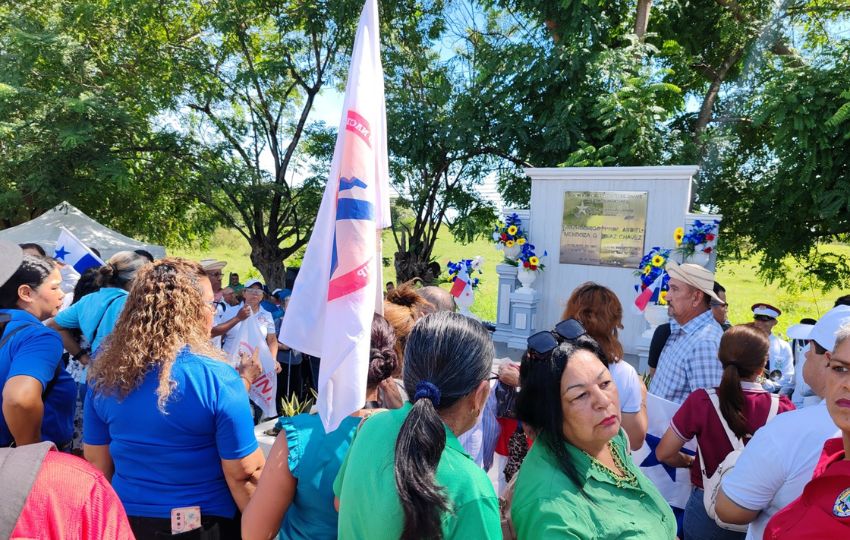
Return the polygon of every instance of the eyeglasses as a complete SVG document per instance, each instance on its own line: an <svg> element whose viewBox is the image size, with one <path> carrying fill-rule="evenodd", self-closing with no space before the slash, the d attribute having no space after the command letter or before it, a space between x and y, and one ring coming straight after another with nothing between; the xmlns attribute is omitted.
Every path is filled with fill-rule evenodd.
<svg viewBox="0 0 850 540"><path fill-rule="evenodd" d="M207 308L208 308L213 312L215 312L218 302L214 300L212 301L206 301L205 304Z"/></svg>
<svg viewBox="0 0 850 540"><path fill-rule="evenodd" d="M219 277L219 279L222 275L222 272L218 271L208 271L207 274L210 277Z"/></svg>
<svg viewBox="0 0 850 540"><path fill-rule="evenodd" d="M253 289L249 288L247 289L243 289L242 294L245 295L262 295L263 291L259 289Z"/></svg>
<svg viewBox="0 0 850 540"><path fill-rule="evenodd" d="M754 315L754 320L762 322L766 322L775 321L775 319L771 317L764 315L756 315L755 317Z"/></svg>
<svg viewBox="0 0 850 540"><path fill-rule="evenodd" d="M727 308L729 307L728 303L724 302L711 301L710 303L710 307L715 308Z"/></svg>
<svg viewBox="0 0 850 540"><path fill-rule="evenodd" d="M538 355L544 355L554 350L562 340L573 341L587 333L582 324L578 321L574 319L567 319L558 323L555 327L553 331L542 331L532 335L527 338L527 344L528 350Z"/></svg>

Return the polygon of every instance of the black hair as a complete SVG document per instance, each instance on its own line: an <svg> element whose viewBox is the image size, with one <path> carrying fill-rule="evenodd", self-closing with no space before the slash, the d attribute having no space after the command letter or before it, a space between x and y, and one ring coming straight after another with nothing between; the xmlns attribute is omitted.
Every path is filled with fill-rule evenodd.
<svg viewBox="0 0 850 540"><path fill-rule="evenodd" d="M846 306L850 306L850 295L844 295L838 298L837 298L834 304L834 308L835 307L842 305Z"/></svg>
<svg viewBox="0 0 850 540"><path fill-rule="evenodd" d="M604 365L604 354L598 343L589 336L585 335L573 340L561 342L553 351L544 355L526 352L523 356L520 368L520 389L516 404L518 419L527 424L537 432L538 444L542 444L554 457L561 471L584 492L584 478L580 475L567 450L563 430L564 420L561 396L561 378L569 360L577 351L587 351L593 353Z"/></svg>
<svg viewBox="0 0 850 540"><path fill-rule="evenodd" d="M87 295L96 292L102 288L97 284L99 273L98 268L89 268L82 273L74 288L73 295L72 305L78 302L82 298Z"/></svg>
<svg viewBox="0 0 850 540"><path fill-rule="evenodd" d="M155 258L154 257L149 251L142 249L137 249L133 252L144 257L150 262L154 262Z"/></svg>
<svg viewBox="0 0 850 540"><path fill-rule="evenodd" d="M718 294L722 292L726 292L725 286L724 288L719 282L715 281L713 287L713 291L714 293L720 295Z"/></svg>
<svg viewBox="0 0 850 540"><path fill-rule="evenodd" d="M404 513L401 540L442 539L441 515L450 508L444 489L435 483L435 472L446 443L445 427L437 411L447 409L476 389L489 375L495 353L489 334L479 322L451 312L439 312L424 317L418 321L407 338L404 356L403 376L405 389L414 404L401 427L395 446L395 482Z"/></svg>
<svg viewBox="0 0 850 540"><path fill-rule="evenodd" d="M101 252L96 248L92 246L87 246L87 248L95 254L98 258L102 258Z"/></svg>
<svg viewBox="0 0 850 540"><path fill-rule="evenodd" d="M44 249L37 243L22 243L18 245L22 250L31 249L35 250L40 256L45 257L46 253Z"/></svg>
<svg viewBox="0 0 850 540"><path fill-rule="evenodd" d="M34 289L41 285L57 266L57 263L52 259L46 257L23 254L23 259L20 265L14 273L0 288L0 308L5 309L17 309L17 303L19 299L18 288L23 285L28 285Z"/></svg>

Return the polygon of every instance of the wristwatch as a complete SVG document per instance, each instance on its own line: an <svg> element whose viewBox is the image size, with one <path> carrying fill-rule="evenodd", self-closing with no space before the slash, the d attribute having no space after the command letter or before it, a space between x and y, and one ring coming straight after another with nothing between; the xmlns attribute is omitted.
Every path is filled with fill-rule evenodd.
<svg viewBox="0 0 850 540"><path fill-rule="evenodd" d="M72 356L73 359L79 361L84 355L88 355L91 351L90 348L82 348L77 354L73 355Z"/></svg>

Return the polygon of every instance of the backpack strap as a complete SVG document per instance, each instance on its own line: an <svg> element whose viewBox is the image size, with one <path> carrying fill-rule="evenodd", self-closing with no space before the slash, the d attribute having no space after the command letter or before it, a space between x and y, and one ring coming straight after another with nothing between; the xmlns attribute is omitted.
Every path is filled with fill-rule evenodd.
<svg viewBox="0 0 850 540"><path fill-rule="evenodd" d="M93 345L96 340L97 340L98 332L107 312L113 303L119 298L123 296L119 294L111 299L106 305L106 306L101 314L97 324L93 332L92 338L89 342Z"/></svg>
<svg viewBox="0 0 850 540"><path fill-rule="evenodd" d="M0 350L10 341L12 337L20 331L24 329L36 325L33 323L24 323L8 333L4 332L2 338L0 341Z"/></svg>
<svg viewBox="0 0 850 540"><path fill-rule="evenodd" d="M729 440L734 450L743 450L744 446L743 441L736 436L729 426L720 409L719 399L714 388L706 389L705 390L708 394L713 406Z"/></svg>
<svg viewBox="0 0 850 540"><path fill-rule="evenodd" d="M765 423L769 422L777 415L780 399L778 394L771 393L771 404L766 422Z"/></svg>
<svg viewBox="0 0 850 540"><path fill-rule="evenodd" d="M0 507L0 538L10 538L47 452L54 448L53 442L46 441L17 448L0 448L0 486L3 486L3 503Z"/></svg>

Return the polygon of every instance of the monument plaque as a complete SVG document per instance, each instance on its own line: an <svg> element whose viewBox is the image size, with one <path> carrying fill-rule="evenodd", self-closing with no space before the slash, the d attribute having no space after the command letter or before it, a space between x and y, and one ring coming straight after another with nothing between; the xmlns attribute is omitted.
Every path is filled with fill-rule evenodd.
<svg viewBox="0 0 850 540"><path fill-rule="evenodd" d="M635 191L567 191L564 195L563 215L560 248L560 263L620 267L637 267L643 255L646 224L648 193Z"/></svg>

